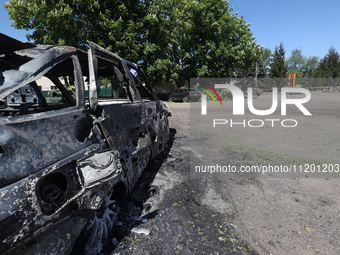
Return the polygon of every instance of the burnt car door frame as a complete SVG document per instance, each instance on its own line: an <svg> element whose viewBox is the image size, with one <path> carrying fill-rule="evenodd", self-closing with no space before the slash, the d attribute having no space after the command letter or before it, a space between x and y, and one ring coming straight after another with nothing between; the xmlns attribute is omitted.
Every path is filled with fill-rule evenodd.
<svg viewBox="0 0 340 255"><path fill-rule="evenodd" d="M140 66L134 63L121 58L113 53L105 49L94 43L89 42L90 47L88 51L89 60L90 100L90 111L101 115L100 125L107 141L110 147L118 150L121 156L121 160L128 179L129 190L131 190L147 165L164 147L169 138L170 134L168 131L168 109L164 109L164 105L159 101L144 72ZM106 103L102 105L98 102L99 92L100 87L98 76L101 70L100 61L97 56L109 62L112 66L112 73L119 77L128 96L129 102L123 103ZM137 86L137 82L148 95L148 100L143 100ZM140 78L143 78L143 83L137 78L137 71ZM134 70L135 74L130 71L130 69ZM118 69L119 75L116 73Z"/></svg>
<svg viewBox="0 0 340 255"><path fill-rule="evenodd" d="M106 146L98 131L91 125L85 125L90 121L85 109L85 98L83 78L79 61L75 50L71 49L64 51L57 48L51 52L51 57L44 56L44 60L49 59L49 61L41 61L34 59L38 66L31 66L38 69L19 84L6 91L7 95L16 89L30 83L47 74L54 67L66 60L71 59L73 64L73 71L76 88L76 104L55 110L46 111L8 118L0 119L0 134L3 151L0 156L4 160L0 161L1 172L1 190L0 197L7 196L11 199L2 201L2 208L9 208L1 216L2 230L7 230L1 235L3 239L0 251L12 249L19 242L26 242L42 231L48 229L51 222L58 223L69 219L64 215L73 215L74 206L85 207L91 202L81 204L74 200L84 191L79 185L79 181L74 171L76 162L81 158L87 157L102 148ZM58 199L51 201L52 196L48 195L50 191L54 194L59 193ZM15 223L5 219L10 218L15 220L15 216L21 220Z"/></svg>
<svg viewBox="0 0 340 255"><path fill-rule="evenodd" d="M44 167L55 163L93 144L93 140L90 144L83 135L89 136L92 128L91 125L83 125L89 121L85 114L85 107L83 79L80 69L80 64L75 52L62 55L62 56L42 66L39 71L6 93L9 94L11 90L16 89L26 83L33 82L40 77L46 74L58 64L68 59L72 59L74 76L76 85L76 104L60 109L29 114L6 119L3 127L9 127L21 142L15 146L10 145L10 143L2 142L6 152L1 156L6 156L6 154L15 155L20 150L20 146L25 146L33 149L27 151L27 159L36 165L34 166L27 162L23 158L23 166L21 171L9 171L19 176L10 178L3 172L1 178L7 179L13 182L31 174ZM19 159L14 157L12 166L9 162L5 169L14 169ZM83 130L85 126L90 130ZM53 141L53 146L50 145Z"/></svg>
<svg viewBox="0 0 340 255"><path fill-rule="evenodd" d="M161 104L150 84L150 83L142 68L138 65L132 62L126 61L128 66L136 72L143 78L143 83L136 75L132 75L143 91L144 90L148 94L149 100L143 100L144 105L146 113L146 118L147 130L150 135L151 143L150 145L153 158L163 150L166 143L163 143L163 140L168 141L170 133L165 132L168 127L168 122L169 110L164 109L164 104Z"/></svg>
<svg viewBox="0 0 340 255"><path fill-rule="evenodd" d="M99 116L98 123L101 127L105 137L111 149L116 150L120 153L122 165L127 177L128 186L128 190L131 191L135 183L142 173L152 156L150 145L150 137L147 133L147 129L145 111L145 106L135 85L133 77L129 70L127 61L94 43L89 42L89 48L88 52L89 60L89 76L90 86L89 84L90 111ZM99 102L99 92L100 87L98 78L100 75L101 69L100 61L107 61L111 66L112 75L117 75L117 70L119 70L121 77L120 78L128 98L127 102L119 103L109 102L101 105Z"/></svg>

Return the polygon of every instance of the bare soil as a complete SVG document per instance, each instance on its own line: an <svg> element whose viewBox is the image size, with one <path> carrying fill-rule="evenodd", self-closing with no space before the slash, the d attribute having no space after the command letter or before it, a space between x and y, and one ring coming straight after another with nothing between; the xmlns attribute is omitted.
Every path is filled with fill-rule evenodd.
<svg viewBox="0 0 340 255"><path fill-rule="evenodd" d="M117 228L115 235L117 245L112 254L303 254L340 254L340 224L339 179L331 175L316 178L309 174L304 174L291 179L279 176L248 178L234 178L228 176L224 178L190 178L190 156L198 152L190 147L190 107L190 103L169 103L172 114L170 121L172 137L167 150L150 163L128 201L122 208L122 226ZM267 157L270 163L293 158L301 160L320 160L326 162L339 163L339 126L340 118L339 109L333 107L340 101L340 94L336 93L326 95L322 93L311 97L319 99L309 103L308 108L313 113L321 111L316 117L301 122L299 129L270 134L272 130L268 128L262 129L267 132L265 139L253 131L238 133L234 130L228 129L228 141L224 153L231 155L225 159L231 163L237 159L237 163L252 164L259 158ZM261 95L257 100L263 102L270 100L270 95ZM212 147L205 147L206 151L217 149ZM326 97L328 104L321 103ZM140 218L149 219L145 223ZM300 146L294 146L298 140ZM313 149L302 150L301 147Z"/></svg>

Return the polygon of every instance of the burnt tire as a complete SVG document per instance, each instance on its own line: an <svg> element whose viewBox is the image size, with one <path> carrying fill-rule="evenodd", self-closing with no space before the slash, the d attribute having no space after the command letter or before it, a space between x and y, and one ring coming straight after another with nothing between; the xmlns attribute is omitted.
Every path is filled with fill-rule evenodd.
<svg viewBox="0 0 340 255"><path fill-rule="evenodd" d="M78 238L77 242L71 254L76 254L93 255L102 254L103 250L112 244L112 238L113 229L118 218L118 214L120 210L120 207L116 205L116 201L112 199L112 192L110 195L106 196L99 209L95 211L90 219L86 224L81 234Z"/></svg>

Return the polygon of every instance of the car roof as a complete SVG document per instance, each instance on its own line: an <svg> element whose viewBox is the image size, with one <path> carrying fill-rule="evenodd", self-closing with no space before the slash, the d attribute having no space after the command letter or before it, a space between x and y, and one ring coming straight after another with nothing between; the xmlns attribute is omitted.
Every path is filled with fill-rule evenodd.
<svg viewBox="0 0 340 255"><path fill-rule="evenodd" d="M12 92L26 84L26 81L39 74L44 66L48 65L49 62L52 62L59 58L63 58L63 56L76 53L78 50L76 48L68 46L41 45L37 45L29 43L25 43L0 33L0 98L3 98ZM66 70L60 70L61 72Z"/></svg>
<svg viewBox="0 0 340 255"><path fill-rule="evenodd" d="M31 43L26 42L22 42L8 36L2 33L0 33L0 54L3 54L19 50L36 47L36 45Z"/></svg>
<svg viewBox="0 0 340 255"><path fill-rule="evenodd" d="M49 62L53 62L57 59L66 59L72 54L77 54L81 67L84 76L88 76L88 57L87 52L70 46L44 45L37 45L30 43L24 43L1 33L0 34L0 99L5 97L17 89L25 85L34 75L38 75L41 71L43 67L47 66ZM97 56L98 66L100 66L97 71L102 75L113 73L112 64L118 65L123 59L113 53L109 53L115 57L109 60L104 56L100 56L102 49L100 49ZM68 73L74 70L67 65L63 65L64 68L56 71L67 75ZM125 60L124 61L128 67L136 68L139 66L129 61ZM88 43L94 47L98 46L91 42Z"/></svg>

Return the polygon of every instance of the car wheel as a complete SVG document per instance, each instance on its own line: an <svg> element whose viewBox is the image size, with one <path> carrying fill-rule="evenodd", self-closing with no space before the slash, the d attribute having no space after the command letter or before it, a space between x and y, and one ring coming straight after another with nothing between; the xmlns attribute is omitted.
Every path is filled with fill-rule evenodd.
<svg viewBox="0 0 340 255"><path fill-rule="evenodd" d="M169 97L168 101L171 102L173 102L173 97Z"/></svg>
<svg viewBox="0 0 340 255"><path fill-rule="evenodd" d="M99 209L95 211L90 220L88 221L83 230L80 241L81 246L78 245L76 253L71 253L74 254L78 254L77 251L87 255L94 254L101 254L102 249L112 240L112 236L110 234L118 218L120 207L116 205L116 201L112 199L112 193L106 197L102 203Z"/></svg>
<svg viewBox="0 0 340 255"><path fill-rule="evenodd" d="M183 103L185 103L189 100L188 99L187 97L183 97Z"/></svg>

